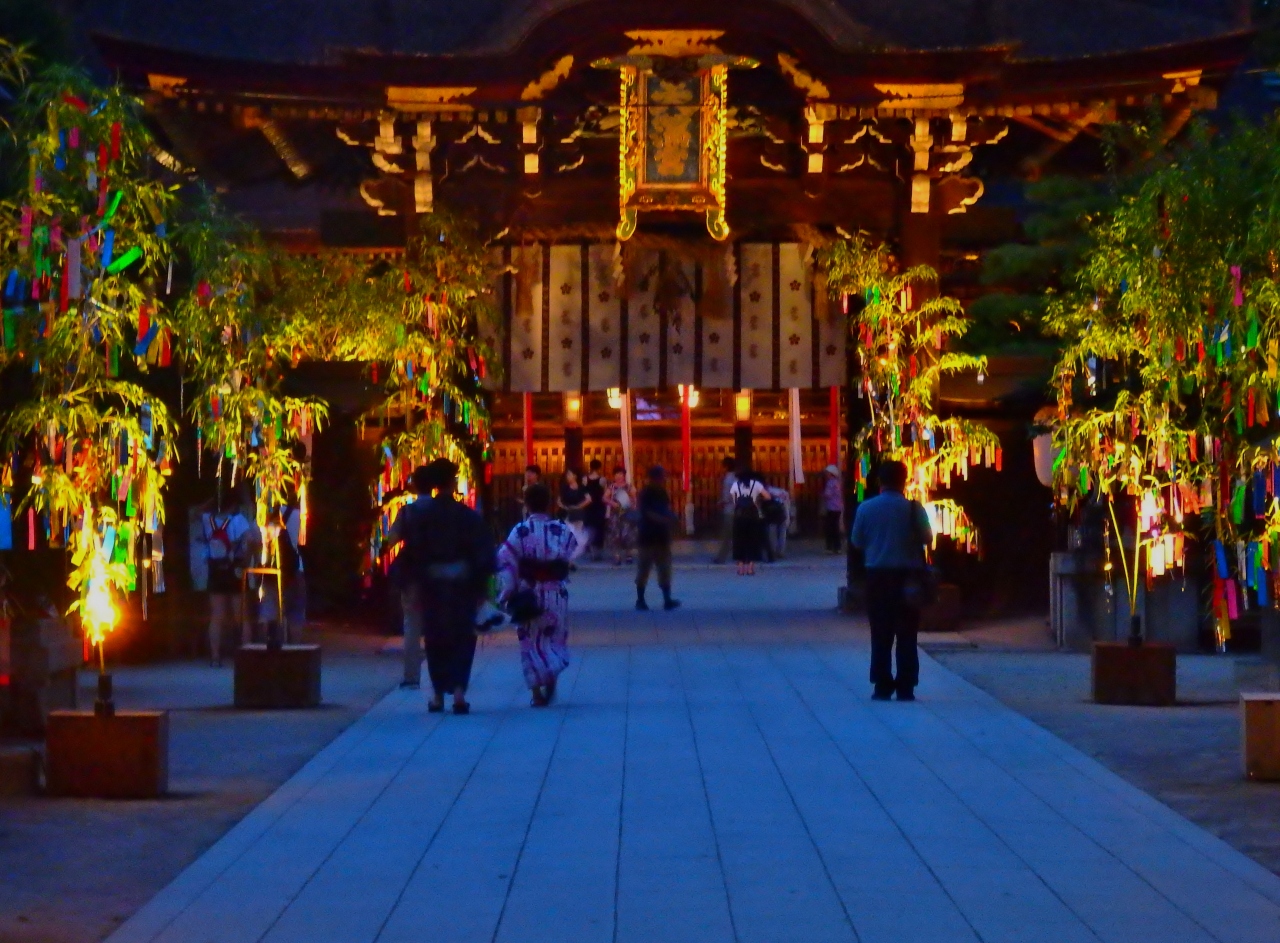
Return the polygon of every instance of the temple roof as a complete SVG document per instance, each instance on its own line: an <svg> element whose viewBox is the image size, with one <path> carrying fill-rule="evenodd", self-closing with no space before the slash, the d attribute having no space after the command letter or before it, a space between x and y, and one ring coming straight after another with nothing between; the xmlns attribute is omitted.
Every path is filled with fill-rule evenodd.
<svg viewBox="0 0 1280 943"><path fill-rule="evenodd" d="M384 53L441 55L501 51L517 47L540 22L580 5L616 7L663 19L688 15L689 2L618 0L203 0L199 3L178 3L173 0L76 0L72 5L79 26L121 38L203 55L274 62L315 63L334 61L341 50L359 49ZM804 16L838 48L935 49L1013 43L1020 58L1062 58L1126 51L1219 36L1243 25L1233 21L1233 0L913 0L758 0L758 5L788 6Z"/></svg>

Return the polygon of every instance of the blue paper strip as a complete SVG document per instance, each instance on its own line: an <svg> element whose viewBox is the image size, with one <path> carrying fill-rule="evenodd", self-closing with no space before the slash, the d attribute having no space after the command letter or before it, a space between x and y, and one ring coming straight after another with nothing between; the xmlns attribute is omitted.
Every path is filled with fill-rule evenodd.
<svg viewBox="0 0 1280 943"><path fill-rule="evenodd" d="M135 357L144 357L159 331L159 325L153 323L143 337L138 340L133 352Z"/></svg>
<svg viewBox="0 0 1280 943"><path fill-rule="evenodd" d="M1223 543L1219 540L1215 540L1214 545L1217 567L1217 576L1222 579L1227 579L1229 575L1225 550Z"/></svg>
<svg viewBox="0 0 1280 943"><path fill-rule="evenodd" d="M12 529L11 499L8 493L0 495L0 550L13 550Z"/></svg>

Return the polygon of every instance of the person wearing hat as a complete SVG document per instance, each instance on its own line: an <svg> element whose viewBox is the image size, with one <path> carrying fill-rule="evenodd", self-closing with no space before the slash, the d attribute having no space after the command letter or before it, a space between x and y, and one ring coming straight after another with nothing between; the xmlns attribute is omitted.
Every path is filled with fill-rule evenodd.
<svg viewBox="0 0 1280 943"><path fill-rule="evenodd" d="M830 464L824 470L824 481L822 494L823 524L826 552L830 554L839 554L843 552L842 527L842 518L844 510L844 498L840 470L835 464Z"/></svg>
<svg viewBox="0 0 1280 943"><path fill-rule="evenodd" d="M435 496L420 509L416 506L405 530L406 551L409 555L408 578L414 582L420 601L420 616L427 666L434 694L428 704L429 712L443 711L445 694L452 694L454 714L469 714L470 706L466 698L476 646L475 620L477 609L486 597L489 580L495 569L495 555L491 535L481 515L456 499L458 466L444 457L427 464L422 483L435 491Z"/></svg>

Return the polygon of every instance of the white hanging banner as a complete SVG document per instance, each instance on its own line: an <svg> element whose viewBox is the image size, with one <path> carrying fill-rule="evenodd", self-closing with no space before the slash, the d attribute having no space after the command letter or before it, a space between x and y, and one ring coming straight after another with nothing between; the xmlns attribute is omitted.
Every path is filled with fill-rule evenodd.
<svg viewBox="0 0 1280 943"><path fill-rule="evenodd" d="M696 328L694 293L696 266L692 260L677 261L681 284L689 290L681 295L676 310L667 313L666 324L666 361L667 365L666 380L668 385L692 384L695 378ZM673 263L669 258L668 265Z"/></svg>
<svg viewBox="0 0 1280 943"><path fill-rule="evenodd" d="M502 247L496 247L490 250L490 261L496 274L491 284L488 298L491 308L490 317L480 320L480 340L488 347L489 353L482 385L486 389L495 390L500 389L502 380L503 334L503 313L505 309L506 262L505 257L506 250Z"/></svg>
<svg viewBox="0 0 1280 943"><path fill-rule="evenodd" d="M633 389L656 388L659 384L660 354L661 350L660 323L653 306L654 295L658 280L658 253L651 251L644 251L637 267L639 276L628 301L629 320L628 329L629 362L628 367L628 386Z"/></svg>
<svg viewBox="0 0 1280 943"><path fill-rule="evenodd" d="M824 287L815 293L814 302L815 342L818 346L818 375L815 385L820 387L843 386L846 381L846 345L849 331L846 317L840 300L830 298Z"/></svg>
<svg viewBox="0 0 1280 943"><path fill-rule="evenodd" d="M774 275L772 262L773 246L767 243L756 244L744 243L740 247L741 269L741 387L747 389L773 389L772 353L773 331L773 295Z"/></svg>
<svg viewBox="0 0 1280 943"><path fill-rule="evenodd" d="M555 245L550 248L550 321L548 359L548 390L553 391L576 391L581 389L582 341L582 251L579 245Z"/></svg>
<svg viewBox="0 0 1280 943"><path fill-rule="evenodd" d="M542 388L542 301L543 295L542 272L542 248L539 244L512 247L512 264L516 271L512 280L513 291L512 306L510 385L511 391L528 392L540 392Z"/></svg>
<svg viewBox="0 0 1280 943"><path fill-rule="evenodd" d="M782 243L779 247L779 295L780 385L790 388L807 388L813 385L813 323L810 285L799 243Z"/></svg>
<svg viewBox="0 0 1280 943"><path fill-rule="evenodd" d="M620 386L620 367L622 351L621 336L621 300L615 277L615 246L611 244L594 244L589 247L588 257L590 292L588 307L590 357L588 383L589 389L598 391Z"/></svg>
<svg viewBox="0 0 1280 943"><path fill-rule="evenodd" d="M803 467L802 438L800 392L798 388L793 387L788 390L789 396L789 438L788 445L791 474L792 486L800 485L805 482Z"/></svg>

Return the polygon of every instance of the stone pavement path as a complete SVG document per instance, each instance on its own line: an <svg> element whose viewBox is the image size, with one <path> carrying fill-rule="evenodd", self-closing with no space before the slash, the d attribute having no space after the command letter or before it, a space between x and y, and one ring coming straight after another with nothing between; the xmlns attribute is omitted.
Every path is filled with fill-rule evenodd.
<svg viewBox="0 0 1280 943"><path fill-rule="evenodd" d="M454 943L718 943L722 941L912 943L1280 941L1280 879L926 657L919 703L870 703L865 631L829 611L835 570L781 569L751 582L720 572L680 573L689 607L674 614L607 611L630 598L624 573L584 572L575 585L578 648L555 707L529 710L510 637L489 639L478 660L471 717L426 715L421 693L394 692L338 738L111 937L111 943L348 943L438 940Z"/></svg>

